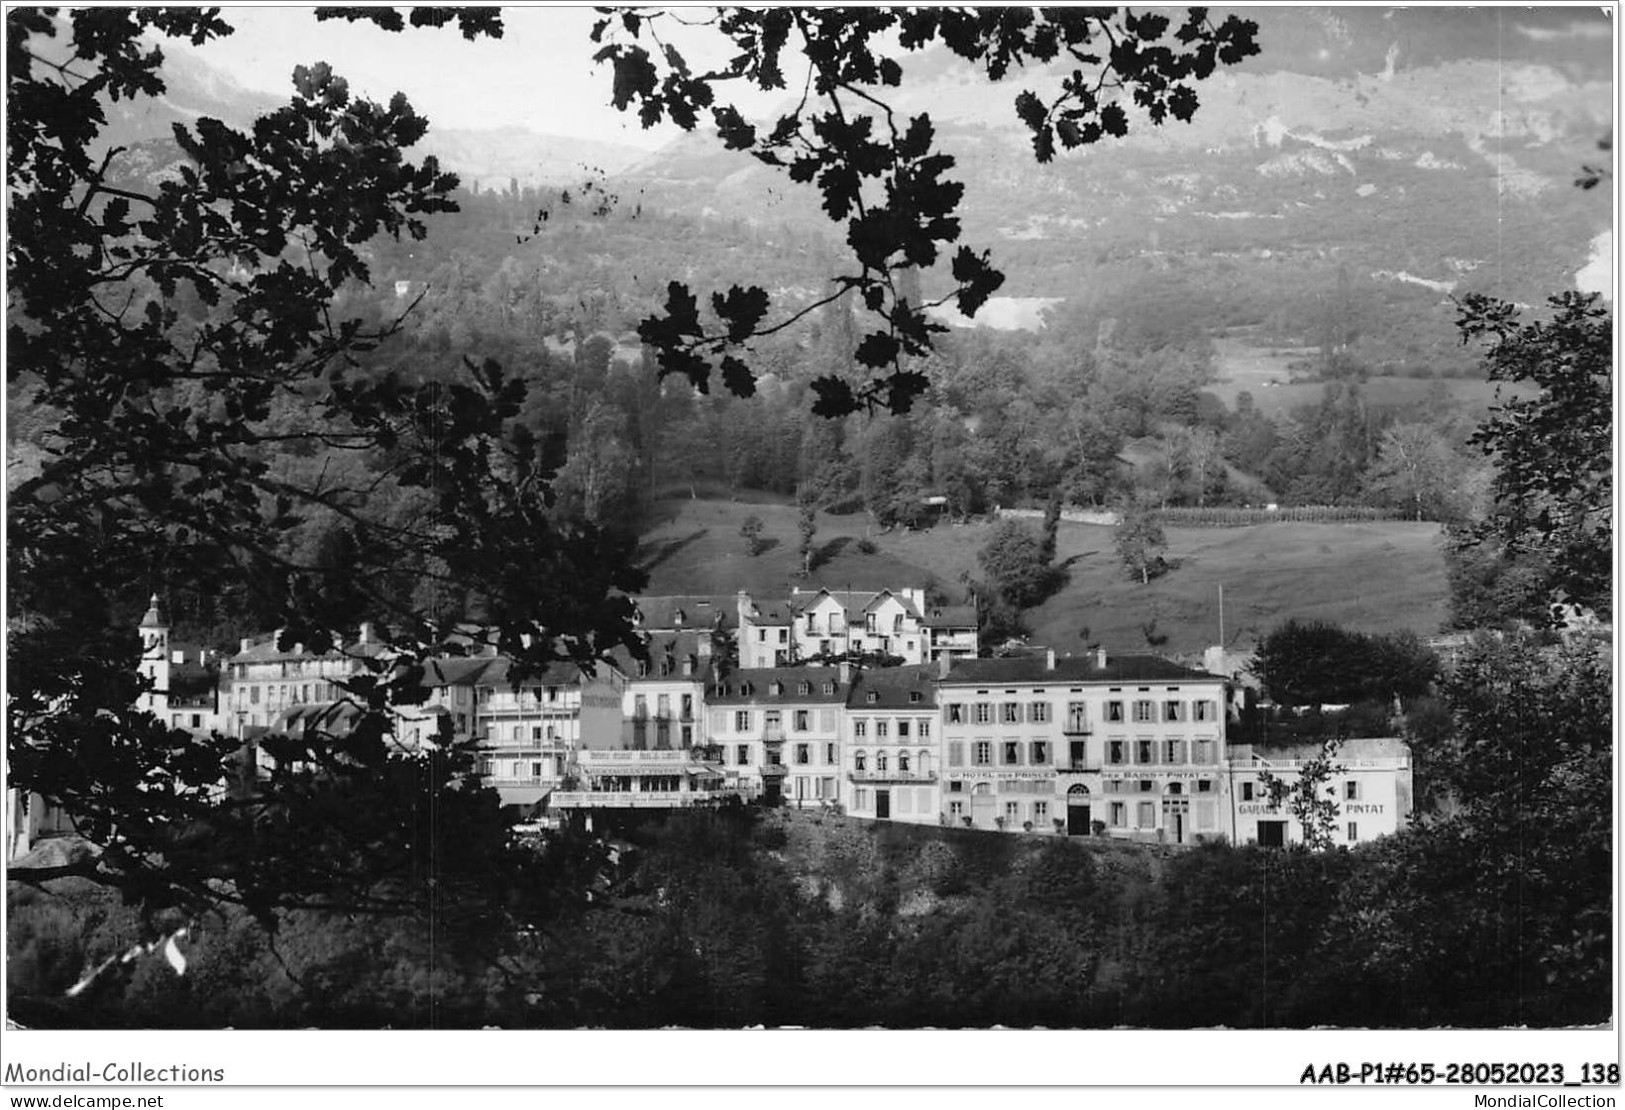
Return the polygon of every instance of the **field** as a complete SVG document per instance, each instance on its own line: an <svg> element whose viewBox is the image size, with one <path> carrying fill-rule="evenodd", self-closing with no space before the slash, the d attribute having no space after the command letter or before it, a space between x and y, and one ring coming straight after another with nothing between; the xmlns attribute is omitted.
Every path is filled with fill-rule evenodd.
<svg viewBox="0 0 1625 1110"><path fill-rule="evenodd" d="M1058 558L1068 564L1069 581L1055 596L1026 615L1033 641L1066 653L1096 642L1121 650L1149 650L1148 636L1168 638L1155 649L1170 654L1194 654L1219 639L1219 586L1224 588L1224 638L1230 645L1244 647L1288 617L1327 620L1370 632L1408 628L1426 636L1437 631L1445 615L1447 588L1437 525L1392 521L1342 524L1275 523L1239 528L1168 528L1171 572L1146 586L1131 580L1117 566L1111 527L1062 523L1058 537ZM730 593L740 589L786 593L792 585L865 588L936 583L957 601L964 596L963 574L980 575L977 558L991 524L944 525L916 532L879 533L865 515L819 516L816 542L827 555L808 582L798 579L796 509L790 505L698 500L664 502L665 517L645 538L643 555L650 568L649 594ZM762 518L771 548L755 558L748 555L738 527L751 512ZM878 551L864 555L856 546L867 532Z"/></svg>
<svg viewBox="0 0 1625 1110"><path fill-rule="evenodd" d="M1249 391L1259 412L1272 416L1319 402L1326 384L1318 381L1294 382L1290 363L1314 358L1315 348L1279 348L1254 346L1238 336L1215 337L1216 379L1206 388L1233 410L1238 394ZM1437 379L1378 376L1359 383L1367 402L1378 407L1404 408L1420 404L1434 388L1441 386L1471 414L1480 414L1495 400L1496 383L1470 378ZM1521 395L1518 385L1502 387L1512 395Z"/></svg>

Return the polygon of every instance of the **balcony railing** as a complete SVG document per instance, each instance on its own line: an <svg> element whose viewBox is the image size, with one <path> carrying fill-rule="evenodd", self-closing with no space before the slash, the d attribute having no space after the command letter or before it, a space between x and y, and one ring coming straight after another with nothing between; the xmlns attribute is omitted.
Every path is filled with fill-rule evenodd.
<svg viewBox="0 0 1625 1110"><path fill-rule="evenodd" d="M773 761L762 764L761 772L764 777L781 777L787 774L789 769L784 763Z"/></svg>
<svg viewBox="0 0 1625 1110"><path fill-rule="evenodd" d="M710 791L654 791L648 792L626 791L556 791L550 795L550 808L555 809L598 808L675 808L702 805L723 800L739 793L732 790Z"/></svg>
<svg viewBox="0 0 1625 1110"><path fill-rule="evenodd" d="M934 771L870 770L854 770L847 772L848 779L855 783L928 783L938 781L938 774Z"/></svg>
<svg viewBox="0 0 1625 1110"><path fill-rule="evenodd" d="M1087 721L1074 719L1069 719L1062 725L1062 731L1064 735L1083 736L1092 735L1093 729Z"/></svg>
<svg viewBox="0 0 1625 1110"><path fill-rule="evenodd" d="M761 739L766 743L782 743L785 739L785 731L782 725L769 725L764 727Z"/></svg>
<svg viewBox="0 0 1625 1110"><path fill-rule="evenodd" d="M1100 772L1104 769L1099 759L1062 759L1057 761L1057 770L1064 773Z"/></svg>

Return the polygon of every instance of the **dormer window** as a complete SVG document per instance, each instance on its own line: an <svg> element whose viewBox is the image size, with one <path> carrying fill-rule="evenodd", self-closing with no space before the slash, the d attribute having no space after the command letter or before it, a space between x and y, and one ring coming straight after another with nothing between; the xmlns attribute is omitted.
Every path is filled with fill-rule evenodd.
<svg viewBox="0 0 1625 1110"><path fill-rule="evenodd" d="M822 691L824 695L831 695L834 691L834 684L826 681L823 685Z"/></svg>
<svg viewBox="0 0 1625 1110"><path fill-rule="evenodd" d="M773 696L781 696L783 692L783 687L780 682L775 681L769 684L769 693Z"/></svg>
<svg viewBox="0 0 1625 1110"><path fill-rule="evenodd" d="M909 700L911 704L916 704L922 702L922 694L918 691L911 691L909 694Z"/></svg>
<svg viewBox="0 0 1625 1110"><path fill-rule="evenodd" d="M870 704L875 704L878 700L878 693L875 691L869 691L866 695L866 702Z"/></svg>
<svg viewBox="0 0 1625 1110"><path fill-rule="evenodd" d="M802 682L798 684L798 696L807 696L810 692L810 685L806 682Z"/></svg>

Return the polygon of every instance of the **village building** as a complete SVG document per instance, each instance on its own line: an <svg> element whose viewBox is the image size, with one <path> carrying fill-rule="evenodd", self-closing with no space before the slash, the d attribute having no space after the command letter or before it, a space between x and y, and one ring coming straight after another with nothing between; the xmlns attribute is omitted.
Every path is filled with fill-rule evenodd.
<svg viewBox="0 0 1625 1110"><path fill-rule="evenodd" d="M1154 656L1098 651L1079 657L1044 654L954 663L938 684L942 738L943 814L947 824L1034 832L1049 828L1072 835L1103 833L1112 837L1180 844L1225 834L1221 810L1225 754L1225 684L1221 678Z"/></svg>
<svg viewBox="0 0 1625 1110"><path fill-rule="evenodd" d="M622 697L627 679L612 667L600 664L591 675L573 663L555 662L535 673L528 672L506 657L497 656L480 672L474 687L474 730L479 743L480 769L489 784L497 788L505 804L519 806L526 814L538 810L549 793L564 784L581 753L590 750L607 751L619 749L622 730Z"/></svg>
<svg viewBox="0 0 1625 1110"><path fill-rule="evenodd" d="M845 769L844 809L851 816L915 823L937 824L940 820L938 729L935 667L919 665L864 669L856 675L847 698L842 740Z"/></svg>
<svg viewBox="0 0 1625 1110"><path fill-rule="evenodd" d="M841 720L852 677L849 666L831 667L744 668L714 678L707 692L707 725L711 743L720 749L722 771L744 797L801 805L838 803L841 799Z"/></svg>
<svg viewBox="0 0 1625 1110"><path fill-rule="evenodd" d="M921 664L944 659L975 658L978 646L976 613L972 606L931 606L921 588L904 588L896 591L804 590L796 586L787 599L758 600L742 590L737 599L739 660L743 667L763 667L867 656L895 657L906 664Z"/></svg>
<svg viewBox="0 0 1625 1110"><path fill-rule="evenodd" d="M1398 738L1351 738L1338 743L1330 757L1333 770L1324 787L1324 797L1336 806L1331 845L1351 847L1405 828L1413 807L1413 776L1408 746ZM1273 806L1262 774L1267 772L1289 789L1295 787L1305 764L1323 754L1319 743L1264 747L1238 745L1232 750L1227 775L1227 792L1230 804L1228 837L1233 843L1284 846L1304 841L1302 829L1286 805Z"/></svg>
<svg viewBox="0 0 1625 1110"><path fill-rule="evenodd" d="M703 708L707 681L711 672L712 642L708 631L656 631L644 634L644 653L641 657L622 647L614 652L615 665L625 678L622 705L623 747L632 750L687 750L707 745Z"/></svg>
<svg viewBox="0 0 1625 1110"><path fill-rule="evenodd" d="M705 728L704 698L711 662L710 622L704 629L645 631L642 655L620 648L613 653L621 690L619 742L609 748L594 742L584 745L569 765L565 785L547 797L548 814L611 809L681 808L719 803L739 796L737 788L729 786L719 764L720 753L708 745ZM684 625L687 618L678 612L670 623Z"/></svg>

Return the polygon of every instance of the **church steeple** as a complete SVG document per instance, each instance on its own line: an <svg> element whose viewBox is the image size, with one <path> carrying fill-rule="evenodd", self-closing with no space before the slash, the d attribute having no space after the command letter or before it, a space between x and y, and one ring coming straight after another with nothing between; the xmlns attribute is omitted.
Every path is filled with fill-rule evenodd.
<svg viewBox="0 0 1625 1110"><path fill-rule="evenodd" d="M144 629L168 629L168 619L162 611L159 595L155 593L150 597L149 608L143 617L139 628Z"/></svg>
<svg viewBox="0 0 1625 1110"><path fill-rule="evenodd" d="M138 702L138 707L149 712L161 713L167 710L171 663L169 637L169 622L163 612L158 594L154 593L139 628L142 644L140 673L151 682L150 689L143 693Z"/></svg>

